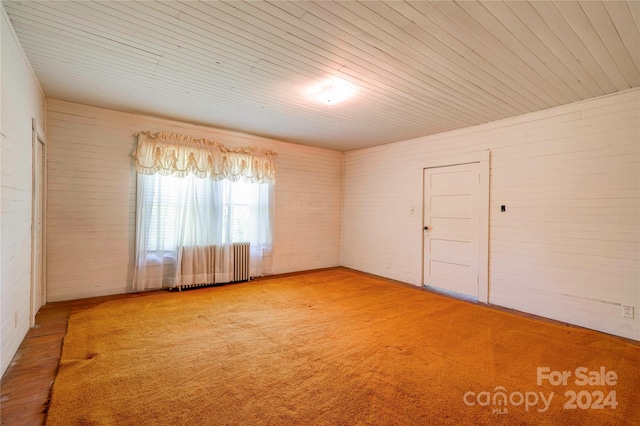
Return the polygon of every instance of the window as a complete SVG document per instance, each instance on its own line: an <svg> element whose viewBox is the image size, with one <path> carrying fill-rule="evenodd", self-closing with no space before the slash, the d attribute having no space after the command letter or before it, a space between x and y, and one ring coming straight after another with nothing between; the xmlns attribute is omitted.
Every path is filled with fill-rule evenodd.
<svg viewBox="0 0 640 426"><path fill-rule="evenodd" d="M228 252L230 244L238 242L250 242L251 276L259 276L269 272L270 266L273 183L260 183L232 182L227 179L216 181L198 178L191 175L181 178L171 176L138 174L136 268L133 288L144 289L172 286L176 275L179 247L215 246Z"/></svg>
<svg viewBox="0 0 640 426"><path fill-rule="evenodd" d="M133 289L140 290L170 286L186 277L215 280L202 282L228 282L235 267L235 258L246 260L234 243L249 242L249 258L250 276L270 274L272 237L273 193L276 172L274 152L254 147L229 148L210 140L165 132L154 134L143 132L137 134L138 144L133 154L137 173L136 248ZM208 270L204 273L184 270L201 267Z"/></svg>
<svg viewBox="0 0 640 426"><path fill-rule="evenodd" d="M228 180L214 181L196 178L191 175L181 178L156 174L151 176L140 175L139 179L147 180L144 202L149 206L149 218L145 244L148 252L172 252L182 245L203 245L258 241L256 234L269 211L268 184L247 183L242 181L232 182ZM214 224L218 224L217 229L212 229Z"/></svg>

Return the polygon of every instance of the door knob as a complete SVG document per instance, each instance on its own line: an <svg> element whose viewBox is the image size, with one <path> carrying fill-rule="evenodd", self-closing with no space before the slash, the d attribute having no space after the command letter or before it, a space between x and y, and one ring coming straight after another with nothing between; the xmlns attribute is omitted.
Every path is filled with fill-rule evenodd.
<svg viewBox="0 0 640 426"><path fill-rule="evenodd" d="M429 226L424 226L424 230L427 231L429 231Z"/></svg>

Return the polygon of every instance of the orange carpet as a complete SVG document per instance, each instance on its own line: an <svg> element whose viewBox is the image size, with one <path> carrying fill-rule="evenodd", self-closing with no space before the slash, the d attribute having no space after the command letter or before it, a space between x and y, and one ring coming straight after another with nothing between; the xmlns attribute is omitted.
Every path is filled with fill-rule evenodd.
<svg viewBox="0 0 640 426"><path fill-rule="evenodd" d="M454 425L466 424L633 425L640 419L640 346L597 332L526 318L382 280L342 268L299 275L176 293L161 292L147 297L111 301L71 316L47 418L47 425Z"/></svg>

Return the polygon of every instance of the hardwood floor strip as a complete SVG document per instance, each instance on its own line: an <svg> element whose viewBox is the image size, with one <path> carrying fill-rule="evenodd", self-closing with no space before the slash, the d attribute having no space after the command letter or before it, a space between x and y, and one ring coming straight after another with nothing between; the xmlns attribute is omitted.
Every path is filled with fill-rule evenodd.
<svg viewBox="0 0 640 426"><path fill-rule="evenodd" d="M21 425L27 426L44 424L51 387L57 373L63 340L66 333L69 316L75 312L79 312L107 301L128 298L139 297L149 293L142 293L99 297L69 301L49 303L41 308L36 317L36 326L30 329L1 380L0 385L1 392L0 403L0 421L2 425Z"/></svg>

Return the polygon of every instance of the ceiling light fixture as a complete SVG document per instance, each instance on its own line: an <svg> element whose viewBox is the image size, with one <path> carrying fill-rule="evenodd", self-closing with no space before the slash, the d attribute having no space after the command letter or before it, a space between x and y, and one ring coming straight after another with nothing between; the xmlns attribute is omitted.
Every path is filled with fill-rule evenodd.
<svg viewBox="0 0 640 426"><path fill-rule="evenodd" d="M328 80L322 83L312 87L309 91L310 97L327 105L334 105L348 98L353 94L354 90L350 84L342 80L337 80Z"/></svg>

